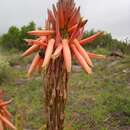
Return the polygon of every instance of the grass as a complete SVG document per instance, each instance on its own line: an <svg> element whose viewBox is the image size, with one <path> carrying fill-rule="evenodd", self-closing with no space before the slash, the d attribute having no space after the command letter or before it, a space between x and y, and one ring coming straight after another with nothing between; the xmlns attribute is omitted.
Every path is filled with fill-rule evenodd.
<svg viewBox="0 0 130 130"><path fill-rule="evenodd" d="M129 126L130 124L130 81L129 77L130 73L130 56L126 56L125 58L121 59L115 59L113 60L109 58L105 61L101 61L99 62L95 61L95 66L93 70L93 74L90 76L86 75L83 71L80 73L72 73L70 77L69 88L69 97L66 109L66 116L65 127L67 124L71 124L71 129L78 130L114 130L119 129L123 126ZM13 76L13 80L8 82L4 82L0 87L5 90L8 96L5 98L9 98L13 97L14 101L9 108L14 116L14 120L18 113L22 117L23 121L24 127L28 129L39 129L45 122L45 117L43 109L44 109L44 102L42 98L43 93L41 81L41 78L37 76L30 80L26 80L26 66L29 61L30 63L30 58L29 58L23 62L20 61L19 63L22 69L16 69L12 68L14 71ZM18 56L16 53L11 56L8 54L4 54L7 59L14 58L14 63L18 61Z"/></svg>

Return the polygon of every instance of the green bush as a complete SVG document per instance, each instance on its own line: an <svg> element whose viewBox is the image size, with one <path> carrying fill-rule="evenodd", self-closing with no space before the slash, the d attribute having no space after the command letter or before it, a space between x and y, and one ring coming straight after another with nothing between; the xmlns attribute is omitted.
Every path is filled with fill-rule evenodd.
<svg viewBox="0 0 130 130"><path fill-rule="evenodd" d="M130 46L129 41L120 41L116 39L113 38L111 34L112 33L107 33L104 35L100 36L95 40L91 43L90 44L86 44L85 48L86 47L88 49L103 48L104 48L110 51L119 51L125 54L130 54ZM96 33L94 30L92 30L87 32L86 32L83 37L84 38L88 37Z"/></svg>
<svg viewBox="0 0 130 130"><path fill-rule="evenodd" d="M11 69L8 62L4 59L5 58L0 57L0 84L1 84L5 81L9 80L11 75Z"/></svg>
<svg viewBox="0 0 130 130"><path fill-rule="evenodd" d="M26 33L29 31L35 30L35 24L34 22L30 22L29 24L20 28L18 28L15 26L11 26L8 31L7 33L3 34L0 38L0 46L1 46L5 49L6 49L10 50L14 48L20 50L24 50L28 47L27 46L25 43L24 39L29 39L30 37L30 39L34 38L34 36L30 36Z"/></svg>

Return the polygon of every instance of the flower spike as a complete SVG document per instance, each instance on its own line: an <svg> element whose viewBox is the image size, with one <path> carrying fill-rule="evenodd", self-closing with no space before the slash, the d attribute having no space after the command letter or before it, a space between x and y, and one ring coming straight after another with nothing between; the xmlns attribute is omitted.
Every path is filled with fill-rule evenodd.
<svg viewBox="0 0 130 130"><path fill-rule="evenodd" d="M88 20L81 16L80 13L80 7L76 7L74 0L58 0L57 4L52 6L52 10L50 9L46 10L48 11L48 16L45 23L45 29L41 30L36 30L28 32L29 35L34 35L39 37L35 40L30 39L25 39L25 40L31 47L21 55L24 57L27 56L33 53L37 52L37 55L34 60L29 71L29 76L33 74L31 73L36 70L39 70L47 68L50 63L51 60L55 60L57 58L62 57L64 61L64 67L68 73L71 72L72 60L74 54L79 63L82 67L88 74L92 74L92 67L94 66L91 60L91 59L95 58L100 59L104 59L105 57L101 55L97 55L93 53L87 52L83 47L83 45L85 45L88 43L90 43L103 34L102 32L98 32L95 34L91 36L84 39L82 39L84 33L84 29L86 24Z"/></svg>

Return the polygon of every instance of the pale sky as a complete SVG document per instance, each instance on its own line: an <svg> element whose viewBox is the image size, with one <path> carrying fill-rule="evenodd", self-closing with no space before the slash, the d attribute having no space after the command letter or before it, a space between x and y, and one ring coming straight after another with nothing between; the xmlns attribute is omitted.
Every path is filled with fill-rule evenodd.
<svg viewBox="0 0 130 130"><path fill-rule="evenodd" d="M128 37L130 40L130 0L75 0L76 4L81 6L81 15L82 15L88 19L88 23L87 28L89 30L93 28L97 30L102 30L107 31L112 33L113 37L115 37L123 40L124 39ZM8 28L12 25L15 25L19 27L29 23L30 21L34 21L37 25L38 26L42 27L44 23L44 21L47 15L47 8L51 8L52 3L56 2L58 0L0 0L0 34L4 33L2 32L7 32Z"/></svg>

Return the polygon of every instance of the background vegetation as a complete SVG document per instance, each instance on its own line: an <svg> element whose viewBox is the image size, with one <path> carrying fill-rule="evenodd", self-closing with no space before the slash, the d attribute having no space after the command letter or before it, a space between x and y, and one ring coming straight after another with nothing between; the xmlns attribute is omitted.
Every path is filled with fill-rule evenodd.
<svg viewBox="0 0 130 130"><path fill-rule="evenodd" d="M27 25L22 26L19 30L19 28L15 26L11 26L8 31L7 33L3 34L0 38L0 44L4 49L8 49L10 50L12 49L25 50L27 47L25 43L24 39L33 38L35 37L27 35L27 32L30 31L35 30L36 27L34 22L31 22Z"/></svg>
<svg viewBox="0 0 130 130"><path fill-rule="evenodd" d="M88 44L86 47L90 49L103 48L107 49L107 50L112 52L113 51L119 51L125 54L129 54L128 53L130 54L130 43L129 45L130 41L125 41L127 40L121 41L120 41L116 39L113 38L111 34L112 33L107 33L106 31L105 35L103 35L97 38L96 40L91 43L93 44ZM92 31L87 31L84 36L85 37L91 36L92 35L96 33L94 30L90 30Z"/></svg>

